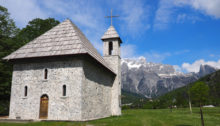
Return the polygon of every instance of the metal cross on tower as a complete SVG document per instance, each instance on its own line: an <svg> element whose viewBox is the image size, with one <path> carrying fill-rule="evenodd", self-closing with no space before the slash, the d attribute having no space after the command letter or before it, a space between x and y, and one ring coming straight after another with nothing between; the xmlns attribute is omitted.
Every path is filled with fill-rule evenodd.
<svg viewBox="0 0 220 126"><path fill-rule="evenodd" d="M112 25L112 18L116 17L120 17L118 16L112 16L112 8L111 11L111 16L105 16L105 18L111 18L111 27Z"/></svg>

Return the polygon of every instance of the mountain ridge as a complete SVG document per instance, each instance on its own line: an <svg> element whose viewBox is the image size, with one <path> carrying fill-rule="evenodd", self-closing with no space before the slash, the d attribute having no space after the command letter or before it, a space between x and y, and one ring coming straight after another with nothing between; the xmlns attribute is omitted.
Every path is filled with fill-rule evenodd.
<svg viewBox="0 0 220 126"><path fill-rule="evenodd" d="M204 76L211 73L215 72L217 69L212 67L208 65L201 65L200 67L200 71L197 73L185 73L179 72L175 70L174 66L166 64L154 63L150 62L146 62L146 59L143 57L141 57L137 59L122 59L121 63L122 67L122 89L126 91L139 94L144 96L147 98L151 98L159 96L173 90L184 86L195 81Z"/></svg>

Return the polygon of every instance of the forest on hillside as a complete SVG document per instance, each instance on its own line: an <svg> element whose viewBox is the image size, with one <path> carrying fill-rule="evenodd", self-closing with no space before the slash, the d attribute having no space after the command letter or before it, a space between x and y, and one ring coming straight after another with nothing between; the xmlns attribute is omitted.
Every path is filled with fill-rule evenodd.
<svg viewBox="0 0 220 126"><path fill-rule="evenodd" d="M189 84L188 85L177 89L167 93L155 99L151 102L146 103L144 106L146 108L167 108L171 106L176 106L177 108L188 107L189 107L189 100L192 101L192 106L199 106L199 103L191 99L193 99L193 98L190 93L190 90L194 84L195 85L198 82L204 82L208 87L209 88L208 95L205 99L203 105L210 105L219 106L220 104L220 70L211 74L201 78L197 81Z"/></svg>

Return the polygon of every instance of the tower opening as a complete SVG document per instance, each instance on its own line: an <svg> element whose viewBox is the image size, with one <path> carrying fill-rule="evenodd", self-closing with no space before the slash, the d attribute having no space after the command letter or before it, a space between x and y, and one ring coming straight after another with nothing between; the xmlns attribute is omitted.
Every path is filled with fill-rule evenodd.
<svg viewBox="0 0 220 126"><path fill-rule="evenodd" d="M109 55L112 55L113 49L113 44L110 40L109 45Z"/></svg>

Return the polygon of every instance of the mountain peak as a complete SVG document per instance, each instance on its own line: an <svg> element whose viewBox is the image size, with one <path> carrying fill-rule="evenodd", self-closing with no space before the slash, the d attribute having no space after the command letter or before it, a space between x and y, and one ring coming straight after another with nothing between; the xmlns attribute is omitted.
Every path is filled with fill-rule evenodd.
<svg viewBox="0 0 220 126"><path fill-rule="evenodd" d="M216 71L217 69L209 65L200 65L200 71L198 73L199 77L202 77L208 74L210 74Z"/></svg>
<svg viewBox="0 0 220 126"><path fill-rule="evenodd" d="M126 59L122 59L122 80L123 90L124 90L135 93L144 95L146 97L154 97L160 95L161 95L175 89L186 85L197 80L201 77L216 71L216 69L211 66L207 65L201 65L200 67L200 71L197 73L184 73L176 71L176 69L171 65L157 63L147 62L145 58L143 57L138 57L140 58Z"/></svg>

